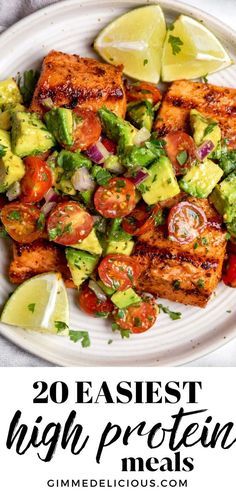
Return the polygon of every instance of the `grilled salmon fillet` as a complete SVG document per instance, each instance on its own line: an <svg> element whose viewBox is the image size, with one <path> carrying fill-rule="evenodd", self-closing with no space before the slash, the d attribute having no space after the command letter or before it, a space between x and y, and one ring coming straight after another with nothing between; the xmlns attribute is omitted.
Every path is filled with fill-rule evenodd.
<svg viewBox="0 0 236 495"><path fill-rule="evenodd" d="M68 288L69 287L74 287L64 253L62 249L54 244L44 239L41 239L29 244L23 244L13 243L13 259L10 265L9 274L10 281L15 284L19 284L33 276L52 271L61 273Z"/></svg>
<svg viewBox="0 0 236 495"><path fill-rule="evenodd" d="M154 127L158 132L161 137L171 131L181 130L189 132L189 113L191 109L195 109L207 116L218 122L221 128L223 138L228 138L230 147L236 148L236 89L221 87L206 83L196 82L185 80L180 80L172 83L165 95L157 118Z"/></svg>
<svg viewBox="0 0 236 495"><path fill-rule="evenodd" d="M142 268L137 287L140 290L149 292L161 297L186 304L203 307L207 304L217 285L221 278L222 266L224 260L226 248L226 234L222 227L221 219L213 208L209 203L207 199L199 199L188 197L187 200L200 207L204 210L208 221L206 229L201 234L199 238L187 244L182 244L169 240L167 236L166 227L162 226L146 233L139 237L135 247L133 256L139 263Z"/></svg>
<svg viewBox="0 0 236 495"><path fill-rule="evenodd" d="M123 66L114 66L89 58L83 58L77 55L71 55L56 51L52 51L44 58L41 72L33 97L30 110L43 115L46 109L41 102L46 98L51 98L55 107L59 107L63 106L69 108L74 109L78 107L89 109L96 111L104 105L114 112L118 115L124 117L126 109L126 101L125 92L122 79L122 72Z"/></svg>

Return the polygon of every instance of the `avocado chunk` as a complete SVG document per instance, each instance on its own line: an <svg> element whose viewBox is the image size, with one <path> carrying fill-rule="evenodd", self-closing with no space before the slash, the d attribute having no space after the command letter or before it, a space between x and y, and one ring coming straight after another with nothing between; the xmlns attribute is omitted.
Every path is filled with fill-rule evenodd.
<svg viewBox="0 0 236 495"><path fill-rule="evenodd" d="M142 101L129 103L127 107L127 114L126 114L129 121L135 126L140 129L144 127L150 131L151 131L154 119L154 112L151 104L148 100L144 100Z"/></svg>
<svg viewBox="0 0 236 495"><path fill-rule="evenodd" d="M0 130L0 193L4 192L15 182L21 180L24 175L25 171L24 165L21 159L17 156L13 154L11 150L10 135L7 131Z"/></svg>
<svg viewBox="0 0 236 495"><path fill-rule="evenodd" d="M123 219L117 218L112 220L109 227L106 246L105 250L105 254L110 254L115 253L130 255L133 249L134 245L131 235L127 233L123 230L121 224Z"/></svg>
<svg viewBox="0 0 236 495"><path fill-rule="evenodd" d="M236 218L236 172L233 172L227 176L221 183L217 184L215 188L210 197L210 200L213 204L216 209L224 218L225 222L230 223Z"/></svg>
<svg viewBox="0 0 236 495"><path fill-rule="evenodd" d="M106 295L111 296L113 293L114 295L115 289L108 287L100 280L95 282L97 282L97 283L101 288Z"/></svg>
<svg viewBox="0 0 236 495"><path fill-rule="evenodd" d="M24 106L20 104L17 104L9 107L5 110L0 113L0 129L6 130L10 130L11 126L11 121L13 112L18 111L24 111L25 109L25 107Z"/></svg>
<svg viewBox="0 0 236 495"><path fill-rule="evenodd" d="M226 146L222 146L219 158L219 165L222 169L224 172L224 176L226 176L230 173L236 170L236 149L227 149L227 147Z"/></svg>
<svg viewBox="0 0 236 495"><path fill-rule="evenodd" d="M138 188L141 193L144 200L149 206L163 200L170 198L178 194L180 191L170 160L166 157L162 156L159 160L153 163L148 170L149 176L147 179L142 182Z"/></svg>
<svg viewBox="0 0 236 495"><path fill-rule="evenodd" d="M90 169L92 165L92 163L88 158L78 151L79 152L73 152L62 150L59 154L57 160L57 165L55 169L56 181L56 185L57 189L67 194L72 195L76 195L76 191L71 181L71 179L77 169L83 167Z"/></svg>
<svg viewBox="0 0 236 495"><path fill-rule="evenodd" d="M114 253L129 255L131 254L134 246L134 241L130 240L118 241L112 241L111 239L107 245L105 252L105 254L110 254Z"/></svg>
<svg viewBox="0 0 236 495"><path fill-rule="evenodd" d="M72 110L64 108L55 108L46 113L44 117L48 130L52 133L58 143L64 146L68 145L72 145L74 141L74 119Z"/></svg>
<svg viewBox="0 0 236 495"><path fill-rule="evenodd" d="M123 153L128 146L132 146L134 138L137 132L137 130L132 124L118 116L114 113L106 108L107 107L102 107L98 112L102 125L103 130L107 136L109 138L118 143L118 154Z"/></svg>
<svg viewBox="0 0 236 495"><path fill-rule="evenodd" d="M102 247L100 244L96 234L95 229L92 229L90 233L86 238L79 242L75 245L71 246L74 248L87 251L93 254L101 255L102 253Z"/></svg>
<svg viewBox="0 0 236 495"><path fill-rule="evenodd" d="M232 221L232 222L227 223L226 225L228 233L233 237L236 238L236 216L235 216Z"/></svg>
<svg viewBox="0 0 236 495"><path fill-rule="evenodd" d="M30 155L35 155L42 152L47 151L55 145L55 141L51 133L47 129L43 122L41 121L36 113L23 112L14 112L12 116L12 147L13 153L20 157L24 157Z"/></svg>
<svg viewBox="0 0 236 495"><path fill-rule="evenodd" d="M114 305L116 305L119 309L123 309L131 305L141 302L142 300L131 287L129 289L122 291L118 291L112 295L111 299Z"/></svg>
<svg viewBox="0 0 236 495"><path fill-rule="evenodd" d="M14 105L20 103L22 103L22 96L21 94L18 86L13 78L9 78L9 79L2 81L0 81L0 108L5 110L9 105Z"/></svg>
<svg viewBox="0 0 236 495"><path fill-rule="evenodd" d="M148 141L141 146L134 146L127 148L124 154L120 157L122 165L131 170L136 170L145 167L147 167L162 156L166 156L162 141L158 140L156 145L153 141Z"/></svg>
<svg viewBox="0 0 236 495"><path fill-rule="evenodd" d="M99 257L95 255L89 253L85 251L79 250L69 247L65 251L69 268L71 272L72 277L74 284L78 287L91 275L97 264Z"/></svg>
<svg viewBox="0 0 236 495"><path fill-rule="evenodd" d="M191 127L193 131L193 137L195 142L197 146L201 145L204 141L208 141L208 140L212 141L214 145L214 149L212 151L216 149L219 144L221 140L221 130L219 124L211 119L203 115L193 108L190 112L190 121Z"/></svg>
<svg viewBox="0 0 236 495"><path fill-rule="evenodd" d="M206 158L203 162L193 165L189 171L182 178L179 182L180 188L184 191L192 196L199 198L207 198L221 178L223 174L222 170L216 163Z"/></svg>

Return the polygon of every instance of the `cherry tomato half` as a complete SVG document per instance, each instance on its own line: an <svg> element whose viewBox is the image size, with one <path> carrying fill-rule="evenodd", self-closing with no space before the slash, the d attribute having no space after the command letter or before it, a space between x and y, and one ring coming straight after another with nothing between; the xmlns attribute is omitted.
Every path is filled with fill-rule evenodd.
<svg viewBox="0 0 236 495"><path fill-rule="evenodd" d="M98 116L92 110L80 108L76 108L74 111L78 119L76 127L74 133L74 143L69 149L73 151L78 150L76 149L85 150L87 149L92 145L98 140L101 134L101 124Z"/></svg>
<svg viewBox="0 0 236 495"><path fill-rule="evenodd" d="M116 154L117 148L117 146L115 142L106 137L102 137L101 141L103 145L104 145L108 152L113 153L111 154Z"/></svg>
<svg viewBox="0 0 236 495"><path fill-rule="evenodd" d="M186 133L182 131L174 131L167 134L164 138L165 142L166 142L165 147L166 152L174 168L176 175L180 175L184 173L186 169L190 168L192 163L195 158L195 150L196 152L195 144L193 138Z"/></svg>
<svg viewBox="0 0 236 495"><path fill-rule="evenodd" d="M116 310L113 312L115 321L120 328L121 329L130 331L132 333L142 333L146 331L151 328L154 324L157 318L158 314L158 307L155 303L153 299L149 299L133 305L121 310Z"/></svg>
<svg viewBox="0 0 236 495"><path fill-rule="evenodd" d="M103 313L104 313L108 315L113 311L114 307L114 306L108 297L106 301L102 301L98 299L94 292L87 286L89 285L84 285L81 289L78 296L78 302L81 309L86 313L95 317L99 317Z"/></svg>
<svg viewBox="0 0 236 495"><path fill-rule="evenodd" d="M121 291L125 290L135 285L140 273L140 267L134 259L129 256L121 254L110 254L105 257L101 262L98 268L98 272L101 279L104 284L108 287Z"/></svg>
<svg viewBox="0 0 236 495"><path fill-rule="evenodd" d="M35 156L30 156L24 159L24 163L26 168L25 174L21 182L21 190L22 192L21 201L25 203L34 203L42 200L44 196L51 186L52 186L53 180L51 171L46 162Z"/></svg>
<svg viewBox="0 0 236 495"><path fill-rule="evenodd" d="M74 201L66 201L58 204L53 210L48 219L47 228L49 239L57 243L64 245L72 245L85 238L88 236L93 227L93 219L91 215L82 208L79 204Z"/></svg>
<svg viewBox="0 0 236 495"><path fill-rule="evenodd" d="M12 203L3 207L0 214L2 222L6 230L12 239L20 243L30 243L42 236L42 230L39 224L40 210L36 207L32 205L28 205L17 202L10 202Z"/></svg>
<svg viewBox="0 0 236 495"><path fill-rule="evenodd" d="M189 243L195 239L206 227L207 223L207 219L203 209L187 201L184 201L171 208L168 218L168 231L170 240L183 244Z"/></svg>
<svg viewBox="0 0 236 495"><path fill-rule="evenodd" d="M136 202L135 191L135 187L133 183L128 179L123 177L116 177L109 180L108 184L105 186L100 186L95 193L94 198L94 202L96 210L103 216L106 218L121 218L127 215L134 209Z"/></svg>
<svg viewBox="0 0 236 495"><path fill-rule="evenodd" d="M139 236L154 228L156 223L155 215L161 210L161 206L157 205L151 209L145 203L141 203L136 207L135 207L131 214L125 217L122 222L122 228L128 233L135 236Z"/></svg>
<svg viewBox="0 0 236 495"><path fill-rule="evenodd" d="M236 288L236 254L230 254L227 262L226 267L225 273L223 273L222 281L228 286L235 288Z"/></svg>
<svg viewBox="0 0 236 495"><path fill-rule="evenodd" d="M154 85L150 83L144 82L136 82L134 83L126 83L126 92L127 102L134 101L144 100L148 100L154 105L155 105L162 100L162 95L159 89Z"/></svg>

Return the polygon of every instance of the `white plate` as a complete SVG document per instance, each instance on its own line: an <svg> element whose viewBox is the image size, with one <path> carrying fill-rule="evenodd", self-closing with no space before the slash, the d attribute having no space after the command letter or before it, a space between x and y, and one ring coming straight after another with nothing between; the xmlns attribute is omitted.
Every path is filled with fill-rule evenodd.
<svg viewBox="0 0 236 495"><path fill-rule="evenodd" d="M90 348L84 349L64 338L47 336L4 325L0 327L1 333L20 346L53 363L68 366L104 366L108 365L125 366L141 366L180 365L199 357L219 347L236 335L235 318L236 314L235 299L235 291L220 284L215 296L205 309L198 309L162 300L174 310L181 311L183 316L181 320L173 321L165 315L160 315L156 326L146 333L139 335L134 335L129 339L122 340L119 335L111 332L110 325L101 320L88 317L80 312L73 301L74 293L70 293L71 319L71 328L89 330L92 343ZM1 79L39 65L44 55L53 48L70 53L76 53L82 56L94 56L91 46L92 41L103 26L124 12L137 6L144 5L146 1L130 0L124 1L98 0L67 0L41 10L16 24L0 37L0 69ZM199 10L176 1L161 1L168 23L181 13L191 15L209 27L223 43L233 58L236 52L235 44L236 34L218 20ZM2 274L0 288L0 305L4 302L12 289L7 282L8 250L5 242L1 241L0 273ZM210 77L210 82L231 87L235 86L236 70L234 66ZM113 343L108 346L108 339L113 339Z"/></svg>

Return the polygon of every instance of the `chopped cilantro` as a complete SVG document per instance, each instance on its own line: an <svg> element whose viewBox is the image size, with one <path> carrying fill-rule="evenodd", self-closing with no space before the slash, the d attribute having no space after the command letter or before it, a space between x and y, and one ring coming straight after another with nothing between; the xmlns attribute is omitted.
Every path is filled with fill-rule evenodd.
<svg viewBox="0 0 236 495"><path fill-rule="evenodd" d="M143 64L144 66L148 64L148 59L144 59Z"/></svg>
<svg viewBox="0 0 236 495"><path fill-rule="evenodd" d="M4 227L2 225L0 228L0 238L8 238L8 234Z"/></svg>
<svg viewBox="0 0 236 495"><path fill-rule="evenodd" d="M139 327L143 326L142 325L142 322L140 318L139 317L135 317L134 320L134 326Z"/></svg>
<svg viewBox="0 0 236 495"><path fill-rule="evenodd" d="M19 211L15 210L14 210L10 212L7 217L9 220L13 220L20 221L21 219L21 215Z"/></svg>
<svg viewBox="0 0 236 495"><path fill-rule="evenodd" d="M204 288L205 284L204 280L203 279L199 279L197 282L197 286L200 288Z"/></svg>
<svg viewBox="0 0 236 495"><path fill-rule="evenodd" d="M227 240L230 240L231 239L231 235L228 231L225 236L226 241Z"/></svg>
<svg viewBox="0 0 236 495"><path fill-rule="evenodd" d="M110 178L112 177L110 172L105 169L104 169L100 167L100 169L96 174L95 178L98 184L102 186L107 185Z"/></svg>
<svg viewBox="0 0 236 495"><path fill-rule="evenodd" d="M168 314L171 319L174 320L181 319L182 315L180 312L174 312L169 309L169 307L166 307L161 304L158 305L158 306L160 310L161 311L166 314Z"/></svg>
<svg viewBox="0 0 236 495"><path fill-rule="evenodd" d="M180 281L179 280L175 280L174 279L173 284L174 289L178 290L180 287Z"/></svg>
<svg viewBox="0 0 236 495"><path fill-rule="evenodd" d="M96 318L97 317L106 318L109 316L109 312L105 312L101 311L99 313L99 311L95 313Z"/></svg>
<svg viewBox="0 0 236 495"><path fill-rule="evenodd" d="M36 303L30 303L28 306L28 310L33 313L34 313L35 309Z"/></svg>
<svg viewBox="0 0 236 495"><path fill-rule="evenodd" d="M203 78L201 78L204 83L208 83L208 79L207 78L208 74L206 74L201 77Z"/></svg>
<svg viewBox="0 0 236 495"><path fill-rule="evenodd" d="M197 249L199 246L198 242L195 242L193 247L195 248L193 249Z"/></svg>
<svg viewBox="0 0 236 495"><path fill-rule="evenodd" d="M174 30L174 24L172 23L166 28L170 31Z"/></svg>
<svg viewBox="0 0 236 495"><path fill-rule="evenodd" d="M185 164L188 158L188 154L186 150L183 150L179 152L176 156L176 158L178 162L181 166Z"/></svg>
<svg viewBox="0 0 236 495"><path fill-rule="evenodd" d="M118 330L120 333L122 339L127 338L131 337L130 336L131 331L127 329L123 329L115 322L113 323L112 324L112 331L114 331Z"/></svg>
<svg viewBox="0 0 236 495"><path fill-rule="evenodd" d="M107 343L109 345L113 343L113 340L111 339L109 339Z"/></svg>
<svg viewBox="0 0 236 495"><path fill-rule="evenodd" d="M7 147L1 144L0 147L0 157L1 157L5 156L7 149Z"/></svg>
<svg viewBox="0 0 236 495"><path fill-rule="evenodd" d="M69 334L70 340L76 343L79 341L80 341L83 348L89 347L91 344L88 332L87 331L83 331L69 330Z"/></svg>
<svg viewBox="0 0 236 495"><path fill-rule="evenodd" d="M59 321L54 321L54 325L57 330L57 333L59 333L68 328L68 326L65 322Z"/></svg>
<svg viewBox="0 0 236 495"><path fill-rule="evenodd" d="M44 213L41 212L37 221L37 229L42 231L44 229L45 225L45 217Z"/></svg>
<svg viewBox="0 0 236 495"><path fill-rule="evenodd" d="M178 37L172 36L174 35L169 35L168 39L168 43L171 44L172 50L173 55L174 55L178 54L181 50L181 47L183 44L182 40Z"/></svg>

